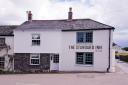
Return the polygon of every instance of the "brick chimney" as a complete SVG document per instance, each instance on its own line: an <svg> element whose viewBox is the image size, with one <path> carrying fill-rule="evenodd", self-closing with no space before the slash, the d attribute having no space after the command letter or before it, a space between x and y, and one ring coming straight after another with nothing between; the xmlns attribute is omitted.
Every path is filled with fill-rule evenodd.
<svg viewBox="0 0 128 85"><path fill-rule="evenodd" d="M31 11L27 11L27 13L28 21L32 21L32 15Z"/></svg>
<svg viewBox="0 0 128 85"><path fill-rule="evenodd" d="M70 6L68 14L68 20L72 20L73 13L72 12L72 8Z"/></svg>

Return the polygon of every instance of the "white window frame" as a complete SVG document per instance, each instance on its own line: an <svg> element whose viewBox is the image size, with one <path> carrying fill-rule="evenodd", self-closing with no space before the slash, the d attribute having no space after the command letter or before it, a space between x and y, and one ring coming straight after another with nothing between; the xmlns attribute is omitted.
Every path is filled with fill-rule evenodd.
<svg viewBox="0 0 128 85"><path fill-rule="evenodd" d="M81 65L93 65L94 63L94 52L76 52L76 64ZM83 53L83 57L82 55L83 59L82 61L84 62L82 63L81 64L77 62L77 53ZM87 56L85 55L88 53L92 53L92 61L84 61L87 60ZM87 64L87 62L92 62L92 64Z"/></svg>
<svg viewBox="0 0 128 85"><path fill-rule="evenodd" d="M53 63L59 63L59 54L54 54L53 59Z"/></svg>
<svg viewBox="0 0 128 85"><path fill-rule="evenodd" d="M30 54L30 66L31 65L40 65L40 54L38 53L34 53ZM37 64L33 64L31 61L33 59L39 59L39 63ZM38 58L33 58L33 56L37 56L38 54Z"/></svg>
<svg viewBox="0 0 128 85"><path fill-rule="evenodd" d="M32 44L32 46L39 46L41 45L41 41L40 37L41 39L40 34L36 33L33 33L32 36L32 41L34 40L39 40L40 42L40 44L39 45L37 44L33 44L33 41ZM35 35L39 35L39 39L33 39L34 34Z"/></svg>
<svg viewBox="0 0 128 85"><path fill-rule="evenodd" d="M76 32L76 42L79 43L93 43L93 31L79 31L81 32ZM78 37L79 39L78 35L79 33L83 33L83 42L77 41L79 40ZM90 42L86 39L89 39L87 37L87 33L92 33L91 42ZM89 36L89 38L90 38L90 37Z"/></svg>

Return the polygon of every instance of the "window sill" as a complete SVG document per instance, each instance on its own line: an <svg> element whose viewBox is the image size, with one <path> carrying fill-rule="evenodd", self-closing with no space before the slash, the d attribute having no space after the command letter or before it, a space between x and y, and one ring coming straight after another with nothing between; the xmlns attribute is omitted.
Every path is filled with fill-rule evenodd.
<svg viewBox="0 0 128 85"><path fill-rule="evenodd" d="M88 44L93 45L93 42L89 43L75 43L78 44Z"/></svg>
<svg viewBox="0 0 128 85"><path fill-rule="evenodd" d="M39 45L30 45L33 46L41 46Z"/></svg>
<svg viewBox="0 0 128 85"><path fill-rule="evenodd" d="M86 67L93 67L93 63L92 65L82 64L75 64L75 66Z"/></svg>
<svg viewBox="0 0 128 85"><path fill-rule="evenodd" d="M37 65L41 65L39 64L29 64L31 65L35 65L33 66Z"/></svg>

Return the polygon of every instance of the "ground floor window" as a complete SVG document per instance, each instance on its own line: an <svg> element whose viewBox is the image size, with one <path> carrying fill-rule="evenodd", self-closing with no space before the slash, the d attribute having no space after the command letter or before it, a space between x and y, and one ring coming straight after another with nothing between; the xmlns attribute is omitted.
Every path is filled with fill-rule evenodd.
<svg viewBox="0 0 128 85"><path fill-rule="evenodd" d="M77 52L76 55L76 64L80 64L91 65L93 64L93 52Z"/></svg>
<svg viewBox="0 0 128 85"><path fill-rule="evenodd" d="M54 63L59 63L59 54L55 54L53 60Z"/></svg>
<svg viewBox="0 0 128 85"><path fill-rule="evenodd" d="M4 65L5 59L4 57L0 57L0 68L4 69Z"/></svg>
<svg viewBox="0 0 128 85"><path fill-rule="evenodd" d="M36 54L38 53L34 54L31 54L30 57L30 65L39 65L40 63L40 54Z"/></svg>

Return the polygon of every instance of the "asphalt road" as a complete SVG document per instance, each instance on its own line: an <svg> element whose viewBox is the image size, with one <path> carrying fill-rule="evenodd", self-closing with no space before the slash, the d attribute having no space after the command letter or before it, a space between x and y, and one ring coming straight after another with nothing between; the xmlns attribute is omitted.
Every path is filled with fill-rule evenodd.
<svg viewBox="0 0 128 85"><path fill-rule="evenodd" d="M14 75L15 74L7 75L0 75L0 85L128 85L128 68L127 70L128 64L122 62L118 62L117 64L116 62L116 72L114 73L75 73L59 74L16 74Z"/></svg>

